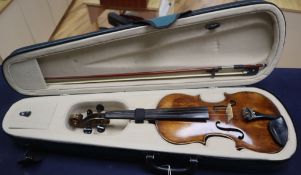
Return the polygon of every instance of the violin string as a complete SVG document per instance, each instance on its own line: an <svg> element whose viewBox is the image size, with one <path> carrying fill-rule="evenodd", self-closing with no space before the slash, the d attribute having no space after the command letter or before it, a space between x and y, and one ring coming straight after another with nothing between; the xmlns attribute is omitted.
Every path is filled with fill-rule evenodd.
<svg viewBox="0 0 301 175"><path fill-rule="evenodd" d="M194 113L200 113L205 112L203 113L207 113L211 114L209 113L222 112L226 112L226 108L225 110L199 110L183 111L165 111L162 113L167 114L174 114L185 113L189 114ZM117 113L117 112L122 115L122 113L126 114L130 114L125 112L130 112L133 110L128 110L130 111L106 111L108 112ZM234 112L238 111L242 111L238 109L232 109L233 112L236 111ZM84 111L83 113L85 113Z"/></svg>
<svg viewBox="0 0 301 175"><path fill-rule="evenodd" d="M162 108L162 109L166 109L167 110L162 110L161 112L168 113L178 113L185 112L189 113L202 112L222 112L226 111L226 106L225 109L207 109L209 108L204 109L192 108L189 110L189 108ZM109 112L134 112L134 110L125 110L123 111L106 111ZM158 111L154 110L150 112L160 112L160 108L159 107ZM233 109L232 107L232 111L237 111L241 109ZM168 109L169 109L171 110L169 112Z"/></svg>
<svg viewBox="0 0 301 175"><path fill-rule="evenodd" d="M222 106L216 106L216 108L224 108L226 109L209 109L206 107L199 107L183 108L161 108L162 109L166 109L166 111L164 111L164 114L157 114L160 115L177 114L184 114L190 115L194 113L208 113L210 117L219 116L227 116L227 112L226 108L228 107ZM123 115L121 116L128 115L134 115L134 113L126 113L129 112L135 112L132 110L127 110L123 111L107 111L112 113L117 112L120 114L114 114L117 115ZM233 109L232 107L232 113L236 112L240 109ZM160 110L160 107L158 111L156 111L154 108L153 112L157 112ZM215 113L217 112L223 112L221 113ZM172 110L170 111L168 111L168 109ZM155 114L150 113L153 115ZM162 110L160 111L162 112ZM207 109L204 109L205 108Z"/></svg>
<svg viewBox="0 0 301 175"><path fill-rule="evenodd" d="M209 116L226 116L227 114L226 113L220 114L215 114L209 113ZM160 115L159 113L158 115ZM129 115L130 115L130 114L129 113Z"/></svg>

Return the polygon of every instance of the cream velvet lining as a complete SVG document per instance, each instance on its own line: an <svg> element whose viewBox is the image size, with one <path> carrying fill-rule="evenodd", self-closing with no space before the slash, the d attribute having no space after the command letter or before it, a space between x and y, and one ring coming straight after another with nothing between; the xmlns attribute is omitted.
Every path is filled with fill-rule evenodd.
<svg viewBox="0 0 301 175"><path fill-rule="evenodd" d="M51 55L38 59L42 72L45 77L78 76L116 74L139 72L160 71L169 70L219 66L227 66L239 64L256 64L264 62L269 55L274 41L273 21L269 14L262 12L263 13L242 15L225 19L217 20L222 26L214 31L210 31L205 28L206 23L200 23L160 30L156 30L145 34L139 34L126 39L114 39L95 46L80 49L58 55Z"/></svg>
<svg viewBox="0 0 301 175"><path fill-rule="evenodd" d="M215 88L211 89L191 89L169 90L129 92L107 93L83 95L71 95L55 97L55 96L28 98L20 101L13 105L7 113L4 119L3 124L4 131L10 135L18 137L68 143L109 147L139 150L167 152L171 153L188 154L207 156L246 159L273 160L271 161L284 160L290 158L296 150L296 136L292 122L288 114L283 106L274 96L267 92L257 88ZM72 129L68 126L67 121L69 114L75 112L80 109L85 110L89 107L93 109L99 103L106 105L109 110L117 109L156 108L158 101L166 95L173 93L183 93L191 95L201 95L201 98L206 101L215 102L222 100L224 92L231 93L239 92L242 91L252 91L260 93L266 96L275 104L287 123L289 136L287 144L280 153L272 154L260 153L244 149L240 151L236 150L233 140L219 137L212 137L208 139L206 145L197 143L182 145L177 145L169 143L162 138L158 133L154 124L145 123L143 124L136 124L132 121L123 120L113 121L112 126L107 129L105 133L97 133L96 131L89 135L83 133L81 129ZM32 116L25 119L26 121L18 115L20 111L25 111L32 110Z"/></svg>
<svg viewBox="0 0 301 175"><path fill-rule="evenodd" d="M128 91L208 87L233 86L251 84L259 81L266 77L277 64L283 47L285 35L285 23L282 13L274 6L266 3L218 11L178 20L170 29L156 30L149 27L140 27L94 37L22 54L7 60L4 69L6 78L12 87L21 93L33 95L49 95ZM195 78L160 80L119 82L52 85L46 85L42 75L55 74L63 72L67 75L84 75L94 73L100 69L105 73L117 73L121 71L128 72L146 70L165 70L170 68L215 66L239 64L255 64L258 63L265 63L269 66L254 76L249 76L206 78ZM212 21L217 21L221 23L221 27L217 29L217 34L204 30L204 25ZM125 65L122 69L118 66ZM26 62L31 59L31 63ZM24 66L26 64L33 67Z"/></svg>

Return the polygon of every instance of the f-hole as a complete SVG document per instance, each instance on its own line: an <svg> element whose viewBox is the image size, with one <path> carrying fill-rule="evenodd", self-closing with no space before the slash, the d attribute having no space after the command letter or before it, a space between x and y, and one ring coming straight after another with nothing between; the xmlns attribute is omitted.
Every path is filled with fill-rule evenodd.
<svg viewBox="0 0 301 175"><path fill-rule="evenodd" d="M216 127L221 130L224 131L228 131L237 132L241 134L241 135L237 137L238 139L242 140L244 138L244 134L241 130L234 128L225 128L218 125L222 122L218 121L216 123Z"/></svg>

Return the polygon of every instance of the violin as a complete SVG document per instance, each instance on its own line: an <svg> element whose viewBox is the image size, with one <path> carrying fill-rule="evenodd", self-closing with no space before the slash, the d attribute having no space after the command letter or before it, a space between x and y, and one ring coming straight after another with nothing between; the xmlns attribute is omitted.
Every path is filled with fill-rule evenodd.
<svg viewBox="0 0 301 175"><path fill-rule="evenodd" d="M83 114L70 114L69 123L72 127L83 128L85 133L92 133L92 128L96 128L98 132L104 132L106 125L109 125L111 119L124 119L135 120L136 123L142 123L145 119L155 124L158 132L165 140L173 144L188 144L197 142L206 145L206 140L210 137L225 137L234 141L237 150L246 149L264 153L276 153L281 151L287 142L288 136L288 129L286 123L273 102L263 95L255 92L249 92L248 91L231 94L224 93L225 99L219 102L213 103L203 101L200 96L194 96L176 93L168 95L161 99L156 109L143 109L116 111L110 111L104 112L104 107L101 105L97 105L97 113L90 110L87 111L87 116L83 118Z"/></svg>

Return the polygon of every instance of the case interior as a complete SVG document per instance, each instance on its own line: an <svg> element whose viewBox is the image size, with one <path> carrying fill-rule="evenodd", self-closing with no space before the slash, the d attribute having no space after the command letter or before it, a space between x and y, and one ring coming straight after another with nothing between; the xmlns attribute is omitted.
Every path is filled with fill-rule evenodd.
<svg viewBox="0 0 301 175"><path fill-rule="evenodd" d="M3 68L6 79L12 87L22 94L35 95L52 95L109 92L167 89L213 87L230 86L238 86L255 83L263 79L271 72L278 62L283 47L285 36L285 22L281 10L270 4L257 4L191 16L180 19L169 28L160 30L145 26L131 28L88 38L17 55L6 60ZM135 81L99 82L85 82L70 83L62 81L58 83L48 83L44 77L77 76L82 76L100 74L106 75L111 74L130 73L144 71L154 71L171 70L181 68L187 69L201 67L231 66L241 64L266 64L267 66L257 74L253 76L229 76L210 78L211 77L200 78L156 79ZM221 26L214 30L207 30L205 26L216 21Z"/></svg>
<svg viewBox="0 0 301 175"><path fill-rule="evenodd" d="M58 96L34 97L21 100L14 104L7 113L3 122L3 129L10 135L17 137L42 140L53 142L71 143L115 148L130 149L144 151L154 151L181 154L187 154L235 159L267 160L274 161L286 160L292 156L296 148L296 137L293 125L288 113L282 105L274 96L267 92L257 88L238 87L236 88L232 87L230 88L188 89L145 91L105 93ZM195 143L180 145L173 144L166 141L159 135L154 124L146 122L142 124L137 124L133 121L125 120L113 120L104 133L99 133L94 129L92 134L84 134L82 129L78 128L74 129L68 125L68 119L70 114L76 112L84 112L89 108L95 110L96 104L103 104L107 110L128 109L144 108L149 109L156 108L158 101L166 95L173 93L182 93L192 95L200 95L203 101L216 102L223 100L225 91L229 94L242 91L251 91L260 93L267 97L274 103L285 120L288 127L288 141L284 148L279 152L273 154L261 153L245 149L239 151L235 149L235 144L232 140L221 137L211 137L207 140L206 145L199 143ZM32 116L20 118L19 113L28 110L32 111ZM38 121L37 118L44 118ZM52 114L50 115L42 115L44 114Z"/></svg>

